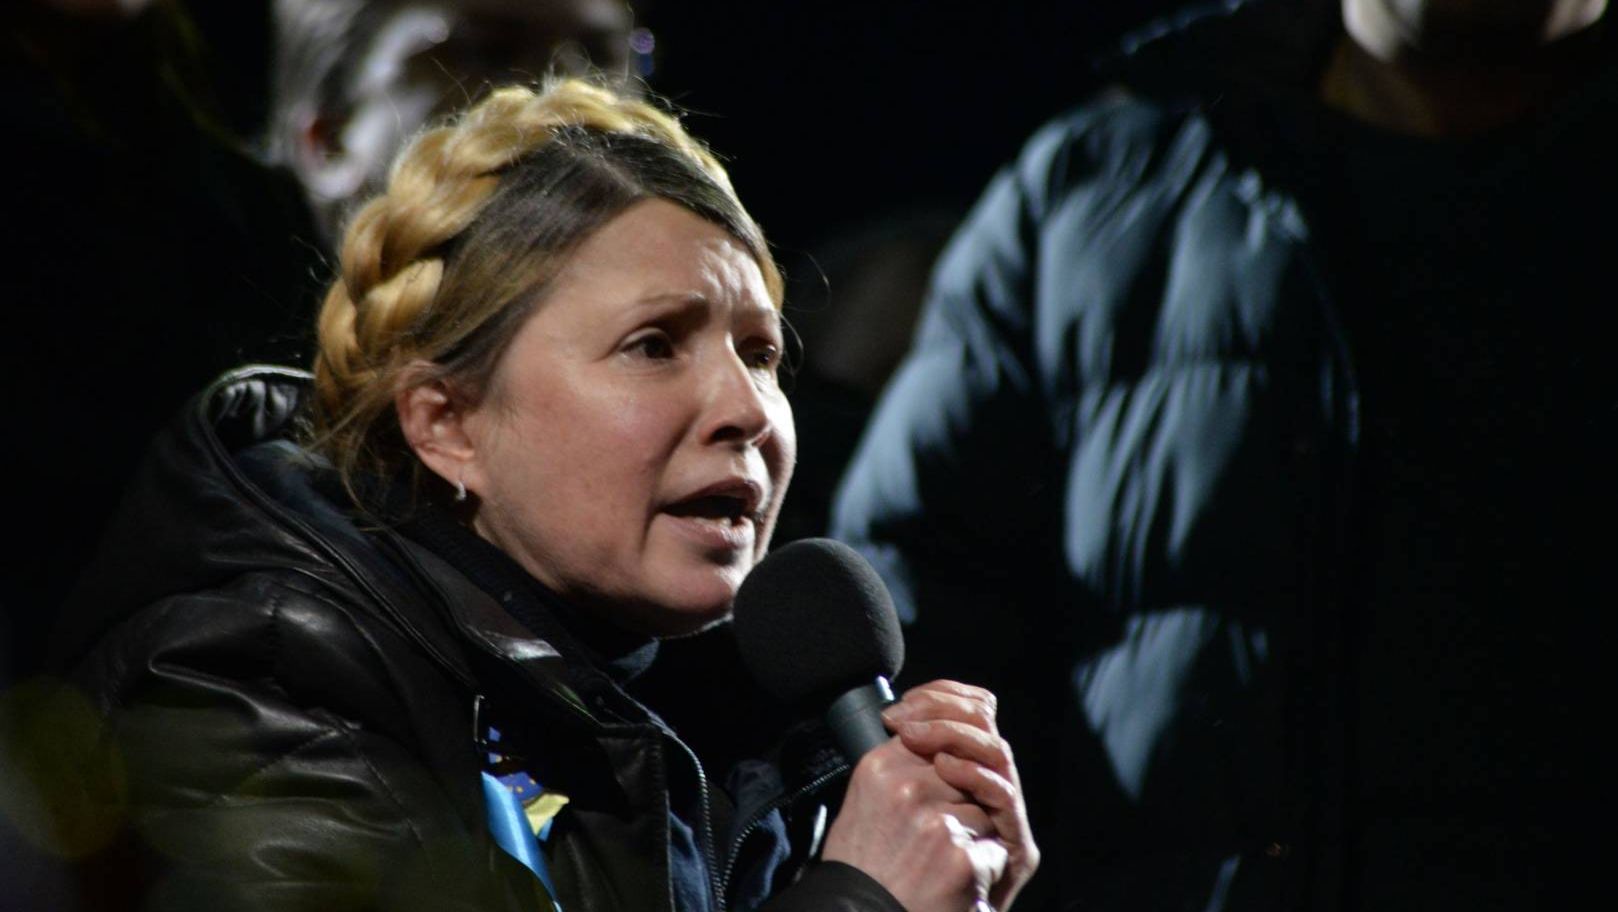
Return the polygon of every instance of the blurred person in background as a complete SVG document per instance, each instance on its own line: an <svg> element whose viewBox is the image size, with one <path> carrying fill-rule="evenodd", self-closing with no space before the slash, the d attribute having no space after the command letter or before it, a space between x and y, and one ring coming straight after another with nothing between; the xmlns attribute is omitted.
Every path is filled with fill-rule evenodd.
<svg viewBox="0 0 1618 912"><path fill-rule="evenodd" d="M1042 129L989 188L939 264L914 348L886 392L838 495L833 532L865 550L901 598L917 675L941 667L1017 699L1000 721L1019 754L1035 828L1051 861L1027 894L1034 907L1099 909L1531 909L1553 904L1585 862L1572 827L1591 785L1583 702L1594 694L1607 606L1618 603L1610 571L1614 449L1618 380L1611 350L1611 222L1618 207L1618 81L1610 16L1602 0L1345 0L1339 4L1251 2L1197 8L1142 31L1107 66L1114 87Z"/></svg>
<svg viewBox="0 0 1618 912"><path fill-rule="evenodd" d="M266 157L297 176L329 244L335 242L351 206L382 189L389 164L402 143L428 122L481 96L490 84L534 80L546 75L596 75L629 89L631 9L621 0L270 0L274 35L270 114L263 141Z"/></svg>

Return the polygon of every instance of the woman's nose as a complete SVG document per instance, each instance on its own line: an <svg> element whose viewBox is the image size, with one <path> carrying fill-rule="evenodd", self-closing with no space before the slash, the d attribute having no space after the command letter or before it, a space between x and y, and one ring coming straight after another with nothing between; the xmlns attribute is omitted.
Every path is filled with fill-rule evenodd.
<svg viewBox="0 0 1618 912"><path fill-rule="evenodd" d="M772 382L745 363L736 351L726 351L716 359L708 380L708 392L702 436L705 442L716 443L755 444L768 437L773 429L768 400L769 389L765 384Z"/></svg>

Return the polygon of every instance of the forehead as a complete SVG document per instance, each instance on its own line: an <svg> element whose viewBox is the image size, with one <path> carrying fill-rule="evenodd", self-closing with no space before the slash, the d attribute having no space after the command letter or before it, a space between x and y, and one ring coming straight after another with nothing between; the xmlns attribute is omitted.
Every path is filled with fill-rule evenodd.
<svg viewBox="0 0 1618 912"><path fill-rule="evenodd" d="M738 311L776 311L758 263L746 246L723 228L674 203L658 198L636 203L606 223L585 240L561 268L553 288L558 294L569 288L592 286L613 299L641 299L657 296L695 296L721 302Z"/></svg>

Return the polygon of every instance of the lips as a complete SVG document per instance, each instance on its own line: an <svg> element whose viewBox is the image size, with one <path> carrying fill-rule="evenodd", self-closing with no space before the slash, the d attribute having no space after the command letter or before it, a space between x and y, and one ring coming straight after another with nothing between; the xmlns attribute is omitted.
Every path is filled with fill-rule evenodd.
<svg viewBox="0 0 1618 912"><path fill-rule="evenodd" d="M737 524L747 521L757 524L761 519L760 511L765 501L764 487L758 483L745 478L733 477L713 483L690 493L668 504L663 510L676 517L720 521Z"/></svg>

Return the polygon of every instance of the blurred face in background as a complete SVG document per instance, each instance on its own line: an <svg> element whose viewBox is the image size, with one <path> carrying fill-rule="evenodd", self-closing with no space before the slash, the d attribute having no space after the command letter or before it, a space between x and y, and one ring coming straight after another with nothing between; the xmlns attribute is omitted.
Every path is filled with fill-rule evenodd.
<svg viewBox="0 0 1618 912"><path fill-rule="evenodd" d="M1508 61L1522 57L1542 46L1580 30L1599 19L1607 6L1606 0L1343 0L1344 19L1352 33L1368 32L1373 36L1368 43L1379 57L1391 57L1400 52L1415 53L1436 59L1493 60Z"/></svg>
<svg viewBox="0 0 1618 912"><path fill-rule="evenodd" d="M305 45L302 55L278 62L281 67L308 66L311 59L330 66L330 78L278 103L276 131L282 159L300 178L329 240L338 237L337 226L353 204L381 190L396 151L423 126L481 96L489 85L516 82L533 83L548 72L577 76L593 70L621 78L627 75L631 16L623 0L437 0L433 2L384 2L380 0L277 0L278 29L285 35L286 21L303 17L297 39ZM340 9L344 27L321 32L321 5ZM306 47L324 40L334 43L330 49ZM284 73L277 85L289 82Z"/></svg>

